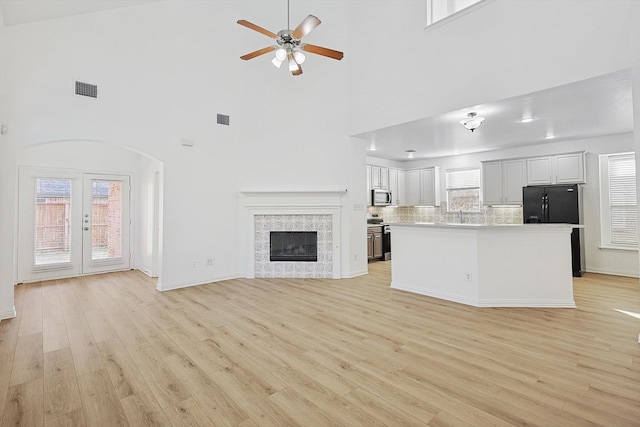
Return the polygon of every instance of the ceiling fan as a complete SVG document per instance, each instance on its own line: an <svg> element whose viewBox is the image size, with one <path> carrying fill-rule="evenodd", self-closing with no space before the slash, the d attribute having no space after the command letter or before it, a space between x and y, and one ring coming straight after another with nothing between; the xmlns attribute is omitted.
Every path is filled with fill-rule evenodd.
<svg viewBox="0 0 640 427"><path fill-rule="evenodd" d="M243 60L248 60L270 52L275 51L275 56L271 61L278 69L286 59L288 63L288 67L294 76L301 75L302 71L301 65L305 60L304 52L312 53L334 59L341 60L344 56L342 52L302 42L302 38L318 26L321 22L315 15L309 15L292 31L289 24L289 0L287 2L287 29L281 30L276 34L250 22L245 20L238 20L237 23L248 28L263 34L275 40L276 44L247 54L240 57Z"/></svg>

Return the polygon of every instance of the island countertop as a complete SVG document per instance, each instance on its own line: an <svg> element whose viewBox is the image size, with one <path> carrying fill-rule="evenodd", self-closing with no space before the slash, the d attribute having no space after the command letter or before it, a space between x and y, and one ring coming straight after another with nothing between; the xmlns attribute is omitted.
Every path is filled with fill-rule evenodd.
<svg viewBox="0 0 640 427"><path fill-rule="evenodd" d="M392 288L398 289L480 307L550 307L575 308L571 262L571 231L582 226L572 224L534 224L488 225L465 223L389 223L391 229L392 263Z"/></svg>
<svg viewBox="0 0 640 427"><path fill-rule="evenodd" d="M584 228L584 226L580 224L550 223L515 224L487 224L465 223L443 223L421 222L388 222L390 223L385 223L393 228L401 226L406 227L444 228L453 229L471 229L494 230L514 229L524 231L546 229L563 229Z"/></svg>

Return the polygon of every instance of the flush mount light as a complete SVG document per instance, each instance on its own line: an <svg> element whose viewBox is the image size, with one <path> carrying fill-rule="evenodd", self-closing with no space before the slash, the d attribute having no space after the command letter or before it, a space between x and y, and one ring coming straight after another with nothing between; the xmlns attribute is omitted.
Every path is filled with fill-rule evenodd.
<svg viewBox="0 0 640 427"><path fill-rule="evenodd" d="M472 131L472 132L480 126L485 119L485 117L479 116L474 112L471 112L467 114L467 119L460 121L461 124L467 129Z"/></svg>
<svg viewBox="0 0 640 427"><path fill-rule="evenodd" d="M407 153L407 158L411 159L414 158L414 155L416 151L417 150L411 149L407 150L404 151Z"/></svg>

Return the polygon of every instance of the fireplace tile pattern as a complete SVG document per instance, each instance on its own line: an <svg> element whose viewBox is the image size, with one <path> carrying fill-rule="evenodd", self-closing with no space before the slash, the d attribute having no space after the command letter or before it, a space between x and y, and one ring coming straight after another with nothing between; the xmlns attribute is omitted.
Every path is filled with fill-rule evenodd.
<svg viewBox="0 0 640 427"><path fill-rule="evenodd" d="M255 237L255 277L266 278L331 278L333 274L333 238L332 215L320 214L307 214L273 215L255 215ZM317 231L317 262L270 262L270 231Z"/></svg>

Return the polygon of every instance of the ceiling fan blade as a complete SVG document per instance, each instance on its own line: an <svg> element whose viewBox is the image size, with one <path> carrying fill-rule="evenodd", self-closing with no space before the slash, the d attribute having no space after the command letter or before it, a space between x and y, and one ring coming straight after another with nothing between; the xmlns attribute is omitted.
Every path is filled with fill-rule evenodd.
<svg viewBox="0 0 640 427"><path fill-rule="evenodd" d="M267 53L276 50L276 46L271 46L261 49L255 51L244 55L240 57L243 60L248 60Z"/></svg>
<svg viewBox="0 0 640 427"><path fill-rule="evenodd" d="M278 36L274 33L261 27L250 22L245 20L238 20L237 23L248 28L263 34L271 38L276 39Z"/></svg>
<svg viewBox="0 0 640 427"><path fill-rule="evenodd" d="M300 39L311 32L315 28L322 22L316 17L312 15L308 15L298 26L293 32L292 36L297 39Z"/></svg>
<svg viewBox="0 0 640 427"><path fill-rule="evenodd" d="M293 71L292 70L292 75L297 76L302 74L303 73L302 68L299 64L298 66L298 69Z"/></svg>
<svg viewBox="0 0 640 427"><path fill-rule="evenodd" d="M344 56L343 52L338 51L318 46L310 44L302 44L301 47L304 51L320 55L334 59L341 60Z"/></svg>

